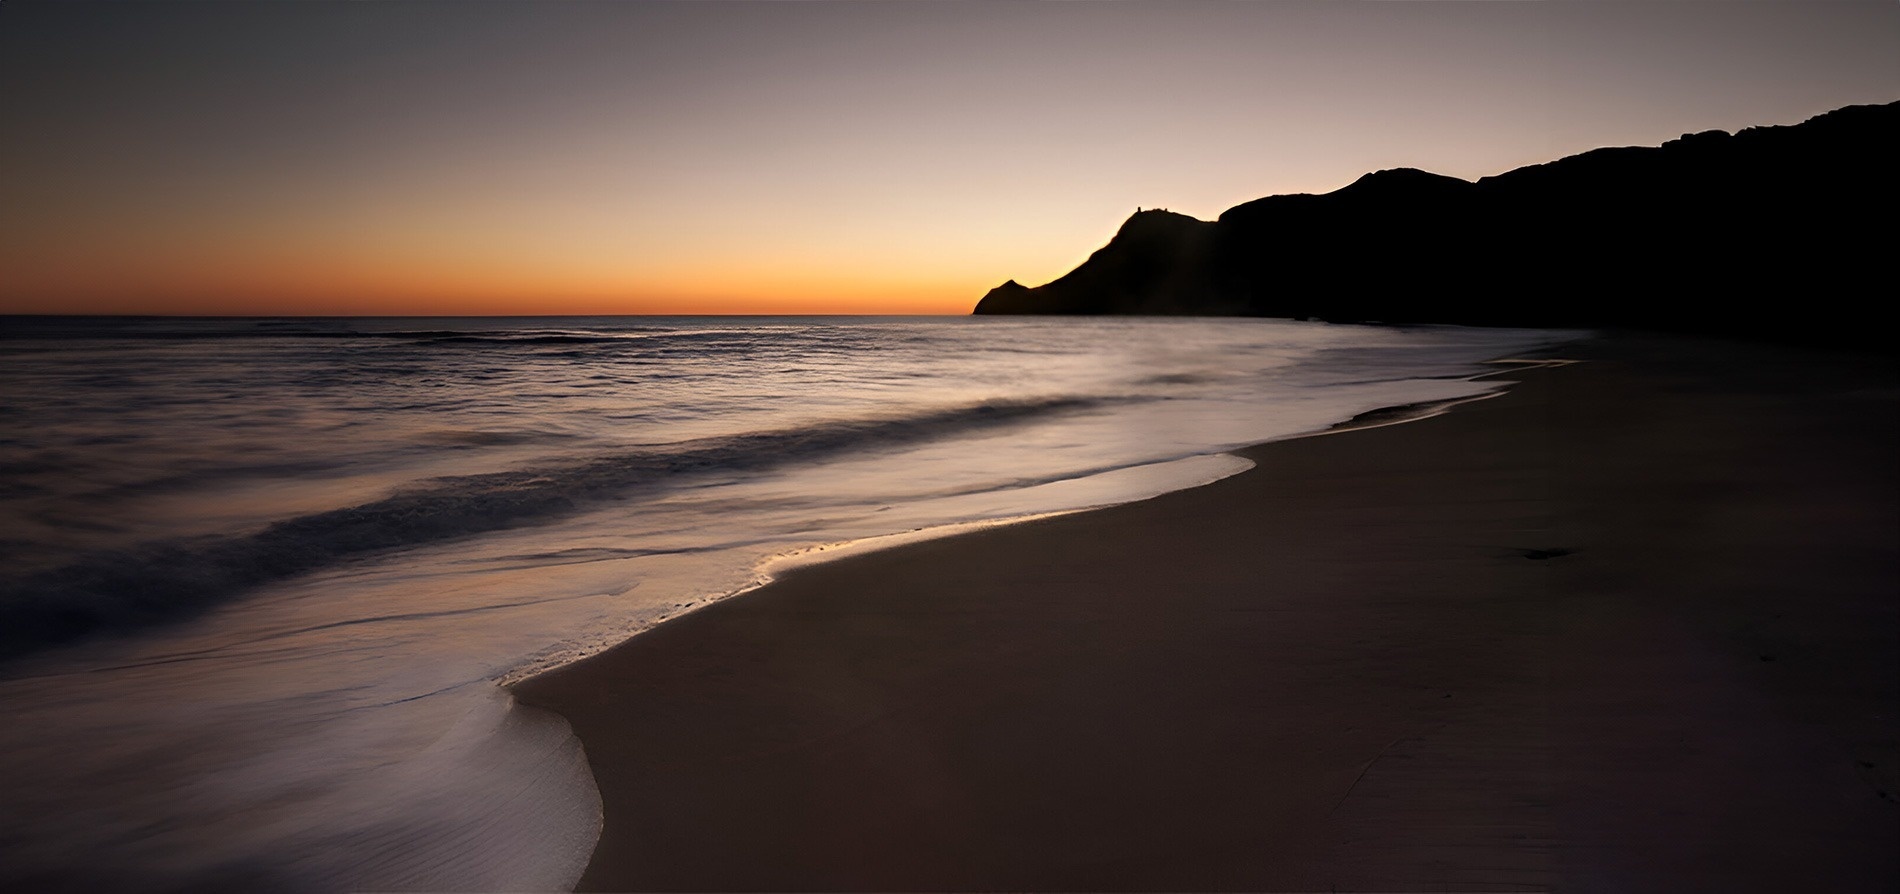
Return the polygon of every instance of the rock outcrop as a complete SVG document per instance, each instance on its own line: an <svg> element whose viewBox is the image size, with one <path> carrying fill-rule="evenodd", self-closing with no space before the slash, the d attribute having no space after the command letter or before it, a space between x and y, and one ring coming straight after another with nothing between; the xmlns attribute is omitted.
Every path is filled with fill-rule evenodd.
<svg viewBox="0 0 1900 894"><path fill-rule="evenodd" d="M1081 266L1049 284L1032 288L1009 282L984 296L975 313L1253 315L1327 320L1636 328L1854 341L1866 313L1891 304L1890 264L1900 187L1900 103L1842 108L1794 125L1686 134L1659 147L1605 148L1471 182L1411 169L1377 171L1331 193L1272 196L1236 206L1211 223L1164 211L1140 211Z"/></svg>

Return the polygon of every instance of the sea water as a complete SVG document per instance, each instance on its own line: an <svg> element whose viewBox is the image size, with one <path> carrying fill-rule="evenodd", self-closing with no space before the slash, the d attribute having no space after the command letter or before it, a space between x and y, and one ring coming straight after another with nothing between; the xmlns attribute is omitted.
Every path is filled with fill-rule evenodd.
<svg viewBox="0 0 1900 894"><path fill-rule="evenodd" d="M52 888L295 890L561 890L578 878L600 827L599 805L582 752L559 717L513 705L501 683L596 651L679 613L759 584L767 560L837 544L1123 502L1216 480L1248 467L1229 448L1321 429L1369 409L1483 393L1482 362L1551 343L1570 334L1497 329L1368 327L1241 319L979 318L603 318L459 319L0 319L0 717L0 885Z"/></svg>

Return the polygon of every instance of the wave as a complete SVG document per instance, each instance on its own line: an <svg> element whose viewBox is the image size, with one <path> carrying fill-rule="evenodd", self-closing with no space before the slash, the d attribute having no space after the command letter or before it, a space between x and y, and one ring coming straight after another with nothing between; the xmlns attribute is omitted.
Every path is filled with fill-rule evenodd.
<svg viewBox="0 0 1900 894"><path fill-rule="evenodd" d="M584 358L596 355L603 348L625 348L656 356L704 353L706 347L748 349L758 345L758 333L737 329L683 329L667 327L618 327L603 331L513 330L389 330L297 329L293 328L138 330L39 327L16 331L0 330L0 343L12 350L62 350L73 344L88 347L97 340L161 343L186 342L302 342L379 345L424 351L507 349L532 350L543 356Z"/></svg>
<svg viewBox="0 0 1900 894"><path fill-rule="evenodd" d="M492 344L509 345L542 345L597 344L625 341L625 337L609 335L580 335L555 333L547 334L499 334L458 333L446 335L410 336L432 345L459 344L486 345Z"/></svg>
<svg viewBox="0 0 1900 894"><path fill-rule="evenodd" d="M0 661L102 632L132 629L190 616L257 586L319 570L353 558L552 521L649 492L661 492L684 478L700 475L761 470L861 450L894 447L1116 403L1108 398L1063 397L1028 401L993 402L879 419L833 420L799 428L756 432L640 448L558 465L434 479L367 504L292 517L244 535L175 539L92 553L57 568L35 572L0 585Z"/></svg>
<svg viewBox="0 0 1900 894"><path fill-rule="evenodd" d="M549 328L541 329L362 329L311 322L257 320L247 325L231 321L176 321L164 319L27 318L8 318L8 325L0 328L0 341L55 341L109 339L150 340L313 339L342 340L387 340L454 343L539 344L578 344L620 341L630 337L660 335L680 331L677 327L617 325L601 330Z"/></svg>

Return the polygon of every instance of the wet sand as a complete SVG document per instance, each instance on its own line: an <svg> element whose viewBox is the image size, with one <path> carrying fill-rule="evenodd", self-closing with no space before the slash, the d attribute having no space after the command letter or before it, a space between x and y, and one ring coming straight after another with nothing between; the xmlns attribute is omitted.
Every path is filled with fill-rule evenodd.
<svg viewBox="0 0 1900 894"><path fill-rule="evenodd" d="M1900 557L1900 379L1891 363L1747 346L1619 336L1567 348L1583 364L1510 373L1512 391L1419 421L1261 445L1244 452L1258 467L1212 485L1113 508L923 542L797 570L772 585L670 622L604 654L517 685L520 699L566 715L584 744L605 804L605 828L581 890L1474 891L1894 890L1900 880Z"/></svg>

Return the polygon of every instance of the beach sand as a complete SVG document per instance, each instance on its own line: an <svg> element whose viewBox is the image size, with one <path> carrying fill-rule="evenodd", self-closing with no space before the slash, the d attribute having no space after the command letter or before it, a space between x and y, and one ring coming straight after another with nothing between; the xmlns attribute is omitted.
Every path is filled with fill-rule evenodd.
<svg viewBox="0 0 1900 894"><path fill-rule="evenodd" d="M1900 877L1900 462L1900 379L1891 363L1742 345L1619 336L1566 347L1582 364L1505 374L1513 390L1430 419L1250 447L1256 469L1208 486L1122 506L926 541L796 570L769 586L666 623L602 655L518 684L517 697L567 716L585 746L606 807L604 832L582 890L1485 891L1896 890Z"/></svg>

